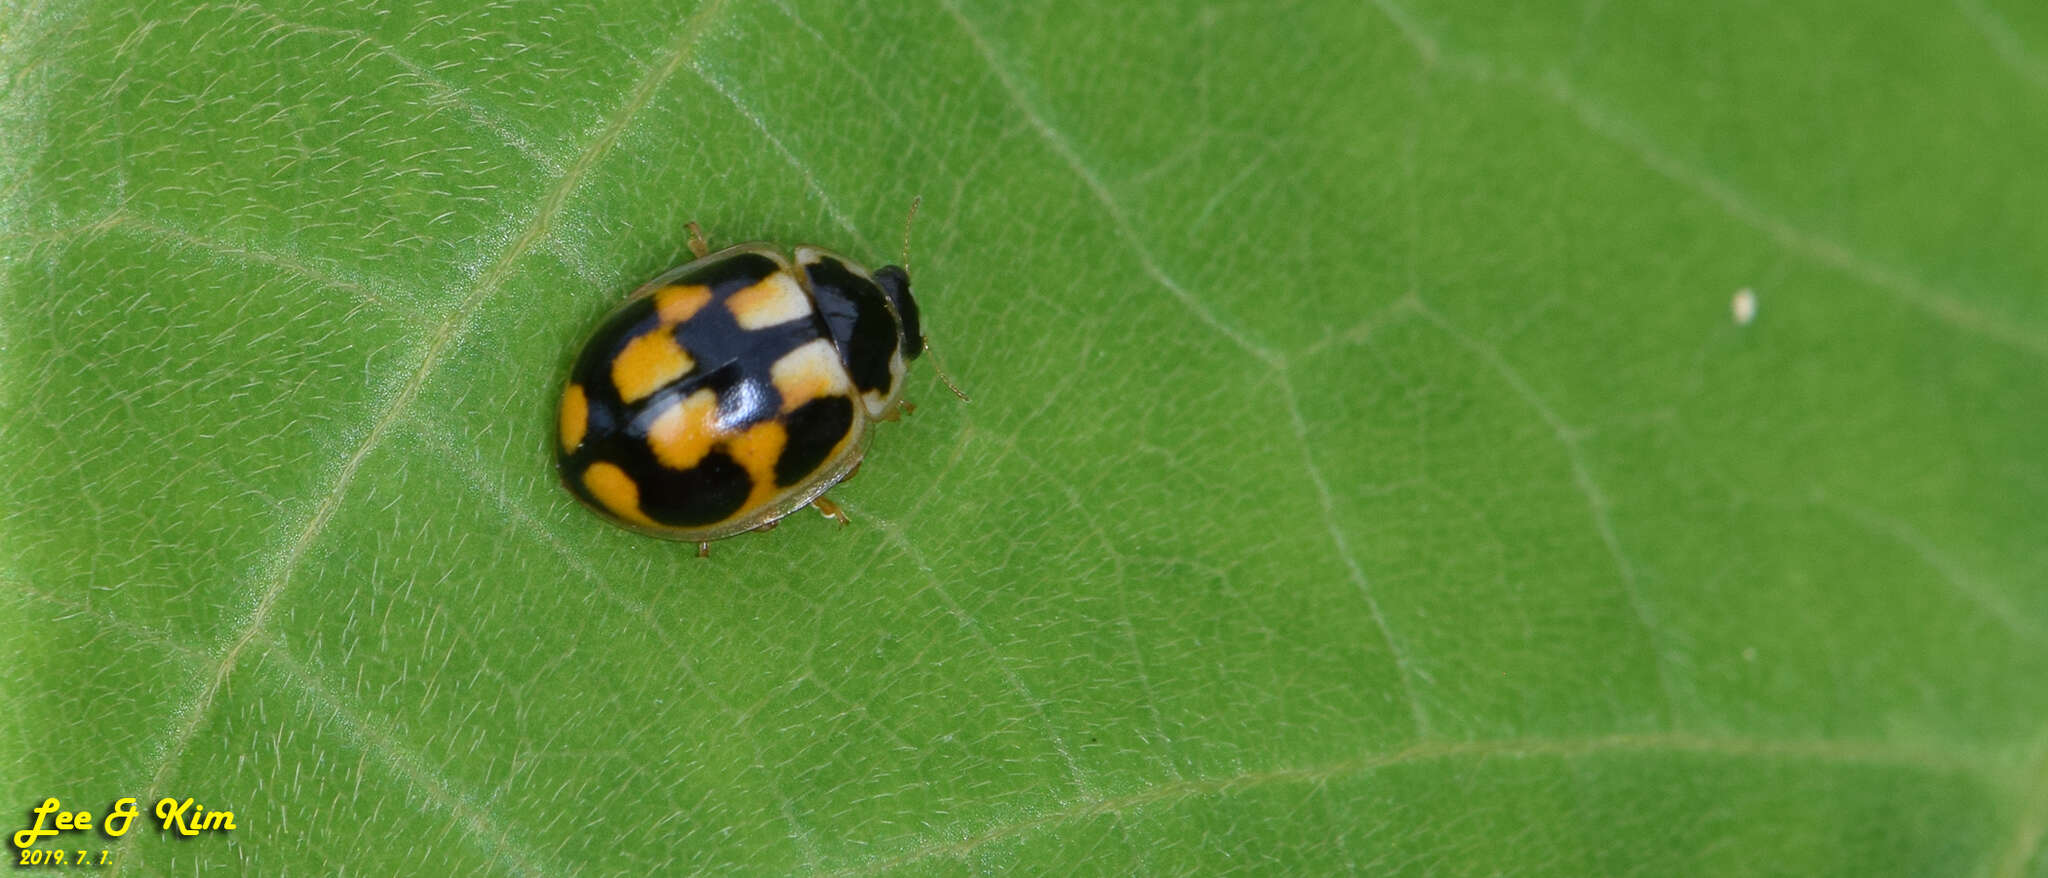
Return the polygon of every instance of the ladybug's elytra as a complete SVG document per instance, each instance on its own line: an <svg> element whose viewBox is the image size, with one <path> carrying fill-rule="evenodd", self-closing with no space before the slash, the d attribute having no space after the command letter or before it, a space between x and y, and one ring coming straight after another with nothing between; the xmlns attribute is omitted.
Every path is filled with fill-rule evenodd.
<svg viewBox="0 0 2048 878"><path fill-rule="evenodd" d="M708 554L708 541L766 528L808 504L844 525L846 515L823 494L859 467L875 423L895 420L912 406L900 398L906 366L926 349L907 270L891 264L874 271L819 247L799 246L791 250L754 242L710 253L691 223L693 261L660 274L603 319L581 348L560 399L556 461L564 484L579 500L610 521L650 535L699 543L699 555Z"/></svg>

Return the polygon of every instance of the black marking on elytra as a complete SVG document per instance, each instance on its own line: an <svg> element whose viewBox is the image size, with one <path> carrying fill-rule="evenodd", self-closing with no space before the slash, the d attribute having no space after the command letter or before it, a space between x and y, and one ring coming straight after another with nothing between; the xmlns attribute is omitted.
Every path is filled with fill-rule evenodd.
<svg viewBox="0 0 2048 878"><path fill-rule="evenodd" d="M717 299L755 284L782 269L782 264L775 258L759 252L740 252L711 261L699 267L672 277L664 275L656 279L664 285L703 285L709 287Z"/></svg>
<svg viewBox="0 0 2048 878"><path fill-rule="evenodd" d="M656 465L648 472L629 469L639 487L641 510L649 517L660 523L681 527L700 527L717 523L732 517L740 508L752 491L752 480L746 470L723 450L714 449L696 465L686 470L676 470Z"/></svg>
<svg viewBox="0 0 2048 878"><path fill-rule="evenodd" d="M881 287L850 270L843 262L829 256L819 256L817 261L803 265L814 298L855 384L862 391L889 391L892 378L889 364L897 346L900 332Z"/></svg>
<svg viewBox="0 0 2048 878"><path fill-rule="evenodd" d="M600 404L618 405L619 397L611 376L611 364L628 342L657 327L659 321L650 298L642 297L626 302L607 317L590 335L573 368L571 380L582 384L595 409Z"/></svg>
<svg viewBox="0 0 2048 878"><path fill-rule="evenodd" d="M835 395L816 398L797 408L787 416L786 425L788 441L775 465L775 475L778 487L788 487L813 474L851 429L854 413L852 401L848 396Z"/></svg>
<svg viewBox="0 0 2048 878"><path fill-rule="evenodd" d="M903 354L906 360L915 360L923 351L923 338L918 309L910 289L910 279L905 269L894 265L885 265L874 272L874 280L882 288L893 307L901 327L901 342Z"/></svg>
<svg viewBox="0 0 2048 878"><path fill-rule="evenodd" d="M736 380L740 374L768 381L774 364L794 349L817 339L829 337L824 320L815 311L806 318L751 330L742 328L720 298L674 329L678 344L696 360L700 374L732 369ZM714 385L723 394L732 385L728 383Z"/></svg>
<svg viewBox="0 0 2048 878"><path fill-rule="evenodd" d="M615 404L602 406L589 398L590 388L585 384L586 425L582 443L586 444L596 441L601 441L611 436L619 427L617 420L618 408Z"/></svg>

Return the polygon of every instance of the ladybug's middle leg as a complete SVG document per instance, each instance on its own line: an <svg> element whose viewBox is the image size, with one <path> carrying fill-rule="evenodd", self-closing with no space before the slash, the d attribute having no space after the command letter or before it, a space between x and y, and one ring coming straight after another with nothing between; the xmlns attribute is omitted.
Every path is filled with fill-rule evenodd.
<svg viewBox="0 0 2048 878"><path fill-rule="evenodd" d="M850 519L843 508L836 503L824 497L820 496L812 501L811 505L815 508L827 519L837 521L842 527L850 524Z"/></svg>

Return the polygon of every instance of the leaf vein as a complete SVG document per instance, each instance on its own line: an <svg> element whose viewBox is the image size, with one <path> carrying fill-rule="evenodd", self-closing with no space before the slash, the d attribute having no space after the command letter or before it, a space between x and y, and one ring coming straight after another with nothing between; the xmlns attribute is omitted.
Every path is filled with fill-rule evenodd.
<svg viewBox="0 0 2048 878"><path fill-rule="evenodd" d="M388 732L385 723L376 722L344 699L270 635L263 636L267 648L261 657L275 664L282 675L331 719L344 736L383 763L387 770L412 782L426 793L430 805L446 813L492 857L523 875L568 875L575 871L519 844L519 836L507 827L493 825L486 815L486 807L416 751L409 750Z"/></svg>
<svg viewBox="0 0 2048 878"><path fill-rule="evenodd" d="M2023 878L2030 864L2042 850L2044 838L2048 838L2048 740L2044 740L2038 748L2027 776L2029 785L2024 794L2023 803L2010 835L1993 873L1997 878Z"/></svg>
<svg viewBox="0 0 2048 878"><path fill-rule="evenodd" d="M628 610L667 647L667 653L676 657L679 672L715 706L750 743L757 765L766 775L799 850L814 870L819 854L814 833L796 814L795 800L784 791L780 771L767 764L757 736L744 734L754 715L773 698L796 688L807 680L830 692L815 675L805 674L782 684L759 703L741 711L704 677L690 651L662 624L652 607L618 592L594 565L571 548L565 540L510 497L500 486L486 476L480 467L440 430L427 437L429 447L438 451L518 527L530 531L588 583L594 592ZM862 706L857 706L859 715L886 735L909 746L898 733L879 722Z"/></svg>
<svg viewBox="0 0 2048 878"><path fill-rule="evenodd" d="M1045 730L1049 742L1063 760L1074 786L1086 794L1093 787L1064 735L1052 721L1043 701L1037 697L996 648L982 623L966 611L940 580L923 555L896 524L862 509L862 518L872 521L899 549L905 553L924 576L928 584L954 618L969 631L991 658L997 670L1033 713Z"/></svg>
<svg viewBox="0 0 2048 878"><path fill-rule="evenodd" d="M2048 642L2048 627L2029 617L2000 591L1974 576L1955 558L1942 550L1924 534L1904 521L1822 491L1816 491L1814 500L1821 505L1834 510L1866 531L1888 539L1906 548L1937 573L1956 593L2014 633L2038 642Z"/></svg>
<svg viewBox="0 0 2048 878"><path fill-rule="evenodd" d="M711 19L725 0L709 0L685 24L663 60L651 67L603 130L547 192L525 230L483 274L463 301L440 324L407 382L395 394L335 476L312 516L278 560L248 619L218 663L209 682L183 711L185 719L175 730L141 799L153 801L171 767L181 758L234 669L241 652L261 631L302 557L338 509L363 461L381 442L438 366L442 353L466 325L468 316L504 282L519 259L548 233L554 219L590 168L617 142L636 115L685 62ZM109 873L119 875L127 847L123 847Z"/></svg>
<svg viewBox="0 0 2048 878"><path fill-rule="evenodd" d="M2048 358L2048 341L2030 327L1982 310L1958 298L1940 293L1917 279L1878 264L1842 244L1803 230L1762 208L1738 190L1666 153L1648 138L1579 94L1561 76L1551 75L1539 87L1537 91L1572 112L1588 130L1633 153L1647 168L1698 193L1736 220L1759 231L1786 248L1833 267L1884 292L1897 301L1967 333L1986 338L2040 358Z"/></svg>
<svg viewBox="0 0 2048 878"><path fill-rule="evenodd" d="M1966 333L1985 338L2039 358L2048 358L2048 337L2034 328L1983 310L1907 274L1885 266L1839 242L1805 230L1762 207L1740 190L1668 153L1646 135L1575 90L1560 71L1536 77L1473 53L1450 53L1442 50L1442 41L1422 28L1405 8L1393 0L1374 0L1375 6L1395 24L1429 70L1436 70L1476 83L1505 83L1526 89L1570 112L1586 130L1629 152L1648 169L1708 200L1731 218L1759 232L1783 248L1836 269L1937 320Z"/></svg>
<svg viewBox="0 0 2048 878"><path fill-rule="evenodd" d="M560 163L521 134L510 123L467 95L466 89L455 86L443 78L432 68L413 60L396 47L377 39L361 29L315 25L294 21L252 4L224 4L216 8L258 17L271 22L271 29L316 36L327 36L352 41L402 67L446 104L462 108L472 121L495 135L508 146L548 173L558 175L564 171Z"/></svg>
<svg viewBox="0 0 2048 878"><path fill-rule="evenodd" d="M1665 636L1645 596L1634 565L1622 547L1612 519L1610 501L1592 473L1583 448L1583 432L1567 423L1495 345L1485 342L1456 326L1418 297L1410 295L1406 300L1414 312L1478 358L1499 376L1543 422L1564 451L1576 488L1585 500L1596 533L1619 574L1624 595L1649 644L1660 686L1666 725L1676 720L1677 710L1676 687L1663 643Z"/></svg>
<svg viewBox="0 0 2048 878"><path fill-rule="evenodd" d="M2048 65L2033 54L2010 24L1978 0L1954 0L1955 7L1979 33L1992 48L1997 59L2034 88L2048 90Z"/></svg>
<svg viewBox="0 0 2048 878"><path fill-rule="evenodd" d="M1216 777L1167 782L1120 795L1080 801L1046 812L996 824L980 832L948 841L933 841L905 852L824 873L835 878L891 872L911 863L940 858L961 859L990 843L1107 814L1119 814L1157 804L1207 796L1222 796L1275 785L1319 785L1399 766L1459 759L1570 759L1655 754L1684 754L1768 761L1799 761L1912 770L1940 776L1963 775L1986 783L1989 768L1946 752L1916 749L1880 742L1840 740L1775 740L1676 734L1623 734L1584 738L1529 738L1468 741L1423 741L1401 749L1311 766L1251 771Z"/></svg>
<svg viewBox="0 0 2048 878"><path fill-rule="evenodd" d="M1113 540L1094 508L1061 472L1045 465L1023 450L1014 438L985 431L974 431L977 435L986 434L1038 475L1039 479L1058 490L1068 502L1069 509L1093 534L1104 553L1112 563L1117 584L1115 591L1119 627L1141 692L1145 698L1145 707L1163 749L1168 770L1179 776L1182 772L1172 758L1173 739L1167 730L1165 720L1130 611L1129 588L1131 581L1127 556Z"/></svg>
<svg viewBox="0 0 2048 878"><path fill-rule="evenodd" d="M1334 494L1316 459L1299 397L1288 370L1284 368L1276 373L1291 426L1301 450L1305 470L1316 492L1320 517L1334 549L1345 568L1349 580L1364 602L1393 663L1410 713L1414 731L1418 739L1427 738L1431 729L1429 717L1421 702L1413 681L1416 672L1408 655L1401 647L1380 606L1371 583L1337 520Z"/></svg>
<svg viewBox="0 0 2048 878"><path fill-rule="evenodd" d="M851 235L864 251L873 252L874 246L854 225L848 217L825 192L815 172L802 161L777 137L761 115L739 97L735 90L693 63L690 71L726 99L762 136L779 156L797 172L799 178L832 220Z"/></svg>
<svg viewBox="0 0 2048 878"><path fill-rule="evenodd" d="M1054 152L1080 180L1101 205L1122 240L1129 245L1142 270L1151 277L1200 322L1214 330L1242 350L1271 367L1284 365L1284 357L1243 330L1225 321L1207 304L1192 294L1162 268L1151 250L1137 234L1127 212L1101 179L1027 98L1024 84L1001 60L979 28L967 17L954 0L939 0L945 11L957 22L1004 89L1013 104Z"/></svg>
<svg viewBox="0 0 2048 878"><path fill-rule="evenodd" d="M348 293L362 301L406 316L419 328L425 327L422 317L409 307L400 306L371 289L367 284L334 275L301 257L274 252L246 243L219 241L136 216L117 209L99 219L87 223L39 232L15 233L0 237L6 239L59 242L113 230L124 230L142 237L158 239L173 245L206 252L225 259L275 268L300 276L315 284Z"/></svg>
<svg viewBox="0 0 2048 878"><path fill-rule="evenodd" d="M211 657L208 650L182 642L167 631L153 626L128 620L110 611L93 606L87 601L82 601L37 587L26 581L11 579L0 579L0 584L31 600L37 600L51 604L73 615L89 616L108 627L122 631L139 642L171 650L187 660L199 660ZM60 622L67 617L59 617Z"/></svg>

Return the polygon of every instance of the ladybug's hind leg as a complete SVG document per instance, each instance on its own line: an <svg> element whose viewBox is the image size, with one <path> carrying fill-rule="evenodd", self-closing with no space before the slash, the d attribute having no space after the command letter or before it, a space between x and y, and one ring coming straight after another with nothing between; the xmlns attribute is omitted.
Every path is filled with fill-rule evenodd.
<svg viewBox="0 0 2048 878"><path fill-rule="evenodd" d="M700 259L706 256L710 251L705 239L698 224L693 221L685 223L689 238L688 245L694 257Z"/></svg>
<svg viewBox="0 0 2048 878"><path fill-rule="evenodd" d="M836 503L824 497L820 496L812 501L811 505L815 508L827 519L836 521L843 527L850 524L850 519L843 508Z"/></svg>

